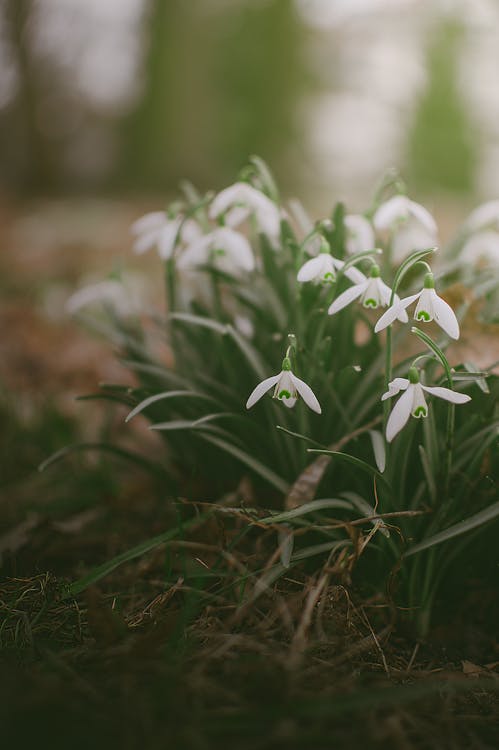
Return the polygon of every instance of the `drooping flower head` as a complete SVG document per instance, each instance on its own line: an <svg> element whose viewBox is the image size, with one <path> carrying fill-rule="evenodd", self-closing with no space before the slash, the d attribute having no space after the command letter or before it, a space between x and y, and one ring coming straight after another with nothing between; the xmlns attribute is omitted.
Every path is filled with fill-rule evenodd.
<svg viewBox="0 0 499 750"><path fill-rule="evenodd" d="M335 299L328 309L328 314L332 315L338 312L356 299L366 308L376 309L381 306L384 307L388 306L390 302L392 291L381 279L379 266L373 263L369 279L364 276L363 280L346 290ZM401 309L397 317L403 322L408 322L408 317L404 309ZM401 302L396 294L393 301L397 302Z"/></svg>
<svg viewBox="0 0 499 750"><path fill-rule="evenodd" d="M437 244L437 227L434 219L427 209L403 195L397 195L382 204L377 210L373 218L374 226L377 232L389 234L391 242L392 260L397 263L404 259L411 252L428 248Z"/></svg>
<svg viewBox="0 0 499 750"><path fill-rule="evenodd" d="M329 244L324 238L320 238L321 242L319 252L317 256L305 262L298 272L297 281L301 283L306 282L312 282L318 284L325 284L332 283L336 280L337 272L345 265L344 262L336 258L331 254ZM356 283L362 282L365 278L364 274L356 268L352 266L345 269L345 276Z"/></svg>
<svg viewBox="0 0 499 750"><path fill-rule="evenodd" d="M315 395L310 387L303 381L294 375L291 369L291 363L289 358L285 357L282 363L282 369L280 373L274 376L267 378L257 385L249 397L246 404L247 409L251 408L269 390L274 386L273 398L278 399L289 408L293 408L300 395L309 408L319 414L321 414L321 407Z"/></svg>
<svg viewBox="0 0 499 750"><path fill-rule="evenodd" d="M247 219L249 215L253 215L260 230L269 237L273 245L278 245L280 236L281 210L274 202L263 193L247 183L238 182L218 193L212 202L209 211L210 218L215 220L223 216L225 223L231 227L237 227Z"/></svg>
<svg viewBox="0 0 499 750"><path fill-rule="evenodd" d="M201 235L201 230L196 222L190 218L185 218L180 214L170 219L164 211L149 212L131 224L131 231L135 238L133 249L138 254L142 254L152 249L156 248L161 259L166 260L172 256L176 245L180 242L189 243Z"/></svg>
<svg viewBox="0 0 499 750"><path fill-rule="evenodd" d="M216 268L227 273L238 275L241 271L250 272L255 268L255 260L250 243L244 235L229 227L219 227L206 234L195 238L184 250L180 255L176 266L182 270L192 269L212 263Z"/></svg>
<svg viewBox="0 0 499 750"><path fill-rule="evenodd" d="M499 265L499 200L494 200L481 205L472 212L465 223L464 228L468 235L461 250L460 259L473 264L482 261L488 262L494 265Z"/></svg>
<svg viewBox="0 0 499 750"><path fill-rule="evenodd" d="M396 318L400 318L400 313L418 299L414 314L414 319L420 322L429 322L433 320L452 338L457 340L460 334L458 321L452 309L445 300L438 296L434 287L434 278L432 273L426 273L423 289L419 292L402 299L392 305L381 317L376 324L375 331L377 333L393 323Z"/></svg>
<svg viewBox="0 0 499 750"><path fill-rule="evenodd" d="M396 395L401 391L405 391L391 411L386 427L386 439L390 443L407 423L410 416L417 418L425 418L428 414L428 408L425 398L424 392L456 404L463 404L471 400L469 396L444 387L433 387L422 385L419 381L419 373L415 367L411 367L408 374L408 378L396 378L389 383L389 389L381 397L383 401Z"/></svg>

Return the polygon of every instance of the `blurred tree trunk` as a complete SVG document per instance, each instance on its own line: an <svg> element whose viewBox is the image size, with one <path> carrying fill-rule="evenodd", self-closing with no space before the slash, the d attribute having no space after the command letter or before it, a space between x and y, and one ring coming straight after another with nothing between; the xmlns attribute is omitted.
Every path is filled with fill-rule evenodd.
<svg viewBox="0 0 499 750"><path fill-rule="evenodd" d="M458 84L458 66L464 31L458 23L446 21L437 28L434 38L430 42L427 59L428 85L420 101L409 137L408 176L409 183L423 190L433 192L444 189L454 192L466 193L474 187L474 174L476 162L475 132Z"/></svg>
<svg viewBox="0 0 499 750"><path fill-rule="evenodd" d="M251 153L259 153L269 160L272 166L278 162L285 164L291 140L296 134L296 105L304 83L302 52L302 29L291 0L240 0L210 8L204 0L152 0L145 31L148 49L144 70L143 90L134 112L124 121L122 133L121 181L138 189L143 188L167 189L176 186L179 179L186 176L204 187L232 179ZM296 162L289 161L281 172L291 174Z"/></svg>
<svg viewBox="0 0 499 750"><path fill-rule="evenodd" d="M18 75L18 88L15 98L2 119L2 152L1 156L8 178L16 188L31 192L42 190L53 185L55 175L49 145L38 124L39 99L42 94L40 83L40 67L34 57L29 34L29 26L34 0L7 0L4 9L11 50Z"/></svg>

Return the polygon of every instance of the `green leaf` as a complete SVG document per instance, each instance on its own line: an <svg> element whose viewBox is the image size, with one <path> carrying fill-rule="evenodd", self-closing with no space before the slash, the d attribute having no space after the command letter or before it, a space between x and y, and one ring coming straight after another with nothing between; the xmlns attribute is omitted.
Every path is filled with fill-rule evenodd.
<svg viewBox="0 0 499 750"><path fill-rule="evenodd" d="M325 447L319 443L311 438L302 434L288 429L280 425L276 425L276 429L277 429L289 435L313 444L321 448Z"/></svg>
<svg viewBox="0 0 499 750"><path fill-rule="evenodd" d="M236 458L247 466L281 492L286 493L289 488L289 484L283 479L270 469L245 451L226 441L212 435L208 435L200 432L199 437L208 442L215 445Z"/></svg>
<svg viewBox="0 0 499 750"><path fill-rule="evenodd" d="M320 554L349 546L351 546L351 540L337 540L337 541L321 543L299 550L292 555L291 562L295 562Z"/></svg>
<svg viewBox="0 0 499 750"><path fill-rule="evenodd" d="M162 400L174 398L193 398L191 397L217 402L214 398L208 395L199 392L184 390L174 390L172 391L167 391L153 395L145 399L136 406L126 417L125 422L129 422L133 417L140 413L145 409L152 404Z"/></svg>
<svg viewBox="0 0 499 750"><path fill-rule="evenodd" d="M203 416L195 420L171 420L166 422L151 424L149 430L168 431L188 429L197 429L201 428L208 423L217 419L228 417L239 419L245 419L239 415L228 412L226 413L216 413Z"/></svg>
<svg viewBox="0 0 499 750"><path fill-rule="evenodd" d="M307 452L312 453L317 453L340 458L355 466L363 471L379 478L387 485L389 485L383 474L366 462L354 456L342 452L318 449L307 449Z"/></svg>
<svg viewBox="0 0 499 750"><path fill-rule="evenodd" d="M182 313L172 313L168 316L170 320L173 320L213 330L223 336L227 335L229 332L229 325L221 323L209 317L200 316L189 313Z"/></svg>
<svg viewBox="0 0 499 750"><path fill-rule="evenodd" d="M155 475L168 475L167 471L161 464L151 461L136 453L108 443L103 442L87 443L83 442L69 445L57 451L39 465L38 469L41 473L50 466L74 452L87 451L91 451L108 452L124 460L129 461L138 465Z"/></svg>
<svg viewBox="0 0 499 750"><path fill-rule="evenodd" d="M459 522L413 546L403 554L403 557L407 557L437 545L468 532L486 523L494 521L499 517L499 500L487 508L462 521Z"/></svg>
<svg viewBox="0 0 499 750"><path fill-rule="evenodd" d="M425 476L427 486L433 505L435 505L437 501L437 489L430 461L424 446L420 444L418 447L420 455L421 462Z"/></svg>
<svg viewBox="0 0 499 750"><path fill-rule="evenodd" d="M288 521L301 516L327 509L341 509L352 510L352 503L341 499L331 498L333 499L318 499L284 512L271 515L259 520L259 523L266 524L273 524Z"/></svg>
<svg viewBox="0 0 499 750"><path fill-rule="evenodd" d="M176 538L183 532L196 527L212 516L214 511L211 511L206 513L197 515L193 520L183 522L178 527L151 538L118 555L110 560L94 568L86 575L69 586L67 598L75 596L110 573L121 565L127 562L143 555L151 550Z"/></svg>

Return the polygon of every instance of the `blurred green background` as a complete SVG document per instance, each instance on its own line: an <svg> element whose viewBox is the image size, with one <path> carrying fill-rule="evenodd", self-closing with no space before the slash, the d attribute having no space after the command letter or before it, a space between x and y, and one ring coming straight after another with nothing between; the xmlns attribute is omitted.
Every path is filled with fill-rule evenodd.
<svg viewBox="0 0 499 750"><path fill-rule="evenodd" d="M267 158L288 192L299 195L310 209L324 210L340 194L361 208L375 181L387 166L399 166L414 193L471 201L499 194L499 91L495 83L499 64L499 3L488 0L197 0L2 0L0 16L0 180L4 192L24 195L169 193L186 176L202 188L219 187L232 180L251 152Z"/></svg>

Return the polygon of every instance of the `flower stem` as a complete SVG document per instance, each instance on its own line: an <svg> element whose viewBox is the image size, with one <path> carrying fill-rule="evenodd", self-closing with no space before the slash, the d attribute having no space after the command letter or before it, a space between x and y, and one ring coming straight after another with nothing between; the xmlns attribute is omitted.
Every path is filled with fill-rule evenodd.
<svg viewBox="0 0 499 750"><path fill-rule="evenodd" d="M445 449L445 453L443 481L444 497L448 498L450 483L450 477L451 473L454 435L455 417L455 403L448 402ZM412 326L411 331L415 334L434 352L444 369L449 389L453 390L453 381L451 369L448 361L440 347L426 334L417 328Z"/></svg>

